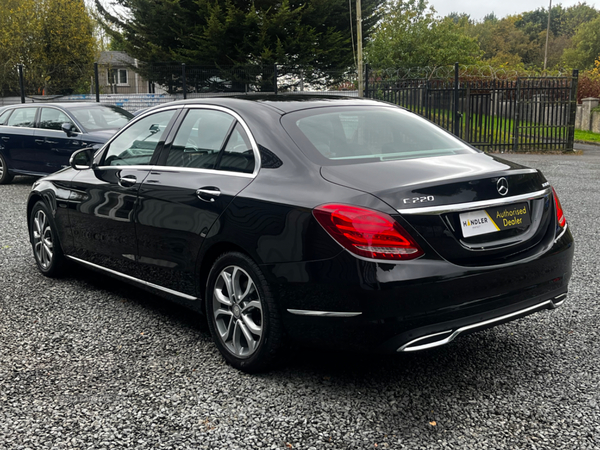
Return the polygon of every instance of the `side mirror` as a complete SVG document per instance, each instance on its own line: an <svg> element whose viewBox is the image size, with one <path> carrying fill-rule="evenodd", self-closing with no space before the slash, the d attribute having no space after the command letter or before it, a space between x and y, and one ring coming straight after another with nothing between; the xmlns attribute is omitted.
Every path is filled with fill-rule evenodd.
<svg viewBox="0 0 600 450"><path fill-rule="evenodd" d="M75 126L72 123L68 122L64 122L66 123L62 123L61 128L67 135L69 137L75 136L76 135L75 130L76 130Z"/></svg>
<svg viewBox="0 0 600 450"><path fill-rule="evenodd" d="M85 170L89 169L93 167L94 152L94 148L85 148L77 151L72 154L69 162L71 167L77 170Z"/></svg>

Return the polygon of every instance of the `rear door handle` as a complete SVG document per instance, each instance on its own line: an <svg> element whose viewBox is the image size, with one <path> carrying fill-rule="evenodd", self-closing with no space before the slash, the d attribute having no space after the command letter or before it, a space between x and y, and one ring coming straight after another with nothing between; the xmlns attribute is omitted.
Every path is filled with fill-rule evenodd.
<svg viewBox="0 0 600 450"><path fill-rule="evenodd" d="M137 178L133 175L126 175L121 177L120 175L118 176L119 180L119 184L123 187L130 187L134 186L137 182Z"/></svg>
<svg viewBox="0 0 600 450"><path fill-rule="evenodd" d="M196 194L200 200L207 202L214 202L216 198L220 196L221 192L219 188L212 186L206 186L196 190Z"/></svg>
<svg viewBox="0 0 600 450"><path fill-rule="evenodd" d="M6 136L3 136L1 139L6 142L6 141L10 140L10 137Z"/></svg>
<svg viewBox="0 0 600 450"><path fill-rule="evenodd" d="M35 142L38 144L42 144L46 141L43 139L35 139Z"/></svg>

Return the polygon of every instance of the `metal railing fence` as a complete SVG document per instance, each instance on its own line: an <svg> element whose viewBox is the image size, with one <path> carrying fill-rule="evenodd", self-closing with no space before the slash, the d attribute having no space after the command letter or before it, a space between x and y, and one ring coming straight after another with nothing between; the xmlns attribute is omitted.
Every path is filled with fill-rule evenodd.
<svg viewBox="0 0 600 450"><path fill-rule="evenodd" d="M460 72L459 66L455 65L453 73L447 71L437 78L421 76L415 69L407 77L407 71L387 71L366 69L365 97L384 100L404 107L432 121L473 145L487 151L522 151L573 150L578 71L574 70L570 76L546 77L522 77L508 78L486 77L477 74L473 76Z"/></svg>
<svg viewBox="0 0 600 450"><path fill-rule="evenodd" d="M410 69L377 70L365 67L364 97L387 101L404 107L430 120L478 148L490 151L526 151L573 150L578 72L574 71L569 76L535 77L480 70L470 70L456 65L452 67L438 67L434 70ZM358 78L355 70L325 70L309 67L278 65L252 65L224 67L176 63L138 64L121 70L99 65L75 69L55 68L53 77L22 66L0 73L0 104L34 101L92 101L116 104L132 111L179 99L247 93L301 93L358 96ZM57 74L64 74L64 79L59 80Z"/></svg>

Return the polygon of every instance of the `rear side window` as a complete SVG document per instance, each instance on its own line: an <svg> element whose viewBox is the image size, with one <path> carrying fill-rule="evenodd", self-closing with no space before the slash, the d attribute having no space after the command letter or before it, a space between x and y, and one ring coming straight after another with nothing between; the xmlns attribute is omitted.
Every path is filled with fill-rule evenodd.
<svg viewBox="0 0 600 450"><path fill-rule="evenodd" d="M243 127L238 123L230 136L219 163L218 169L228 171L248 173L252 173L255 165L254 155L250 141Z"/></svg>
<svg viewBox="0 0 600 450"><path fill-rule="evenodd" d="M13 114L8 118L7 123L8 126L21 127L33 127L37 108L19 108L14 110Z"/></svg>
<svg viewBox="0 0 600 450"><path fill-rule="evenodd" d="M398 108L376 107L335 107L310 109L289 114L283 117L282 122L286 130L299 147L312 160L322 165L350 164L358 162L396 160L470 153L477 152L445 131L416 115Z"/></svg>
<svg viewBox="0 0 600 450"><path fill-rule="evenodd" d="M187 114L177 133L168 155L166 164L170 166L211 169L215 168L219 154L235 120L231 115L220 111L200 109L192 109Z"/></svg>
<svg viewBox="0 0 600 450"><path fill-rule="evenodd" d="M164 138L164 133L169 123L177 110L176 109L160 112L147 116L127 128L112 141L105 156L103 165L108 165L112 166L121 165L145 165L149 164L159 144Z"/></svg>
<svg viewBox="0 0 600 450"><path fill-rule="evenodd" d="M170 166L219 170L234 172L249 173L254 172L255 162L254 154L249 138L242 125L231 115L221 111L206 109L192 109L188 113L177 133L168 155L166 164Z"/></svg>

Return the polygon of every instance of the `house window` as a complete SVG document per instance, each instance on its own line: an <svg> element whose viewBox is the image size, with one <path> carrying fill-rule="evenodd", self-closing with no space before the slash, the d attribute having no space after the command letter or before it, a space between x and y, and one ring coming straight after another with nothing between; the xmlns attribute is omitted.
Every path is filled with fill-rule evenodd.
<svg viewBox="0 0 600 450"><path fill-rule="evenodd" d="M108 69L108 76L109 84L116 85L128 85L128 73L127 69Z"/></svg>

